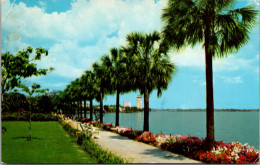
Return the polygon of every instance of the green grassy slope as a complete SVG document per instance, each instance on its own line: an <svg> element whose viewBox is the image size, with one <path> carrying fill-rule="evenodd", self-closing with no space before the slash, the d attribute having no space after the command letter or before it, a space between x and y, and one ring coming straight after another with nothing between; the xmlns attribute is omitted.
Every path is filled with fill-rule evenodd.
<svg viewBox="0 0 260 165"><path fill-rule="evenodd" d="M96 161L92 158L77 145L73 139L69 137L67 133L61 127L58 122L32 122L32 140L28 142L26 138L29 133L29 122L2 122L2 126L6 127L7 129L6 133L2 134L2 162L7 163L53 163L74 163L72 164L81 163L96 163Z"/></svg>

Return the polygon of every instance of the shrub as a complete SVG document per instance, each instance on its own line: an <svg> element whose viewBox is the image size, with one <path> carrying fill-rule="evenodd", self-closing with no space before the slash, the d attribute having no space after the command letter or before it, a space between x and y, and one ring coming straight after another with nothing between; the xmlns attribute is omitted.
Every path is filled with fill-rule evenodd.
<svg viewBox="0 0 260 165"><path fill-rule="evenodd" d="M59 121L63 127L70 135L70 136L77 137L77 143L82 146L84 150L85 150L93 157L97 159L99 163L112 163L110 164L119 163L127 163L130 161L122 159L121 157L114 154L113 153L106 150L104 150L93 141L92 140L90 137L91 136L87 136L83 133L71 127L71 125L67 122L61 119L59 119Z"/></svg>
<svg viewBox="0 0 260 165"><path fill-rule="evenodd" d="M2 121L28 121L29 119L29 112L23 112L19 113L11 113L3 114L2 117ZM31 120L34 121L58 121L58 118L55 116L51 114L34 113L32 114L31 115Z"/></svg>
<svg viewBox="0 0 260 165"><path fill-rule="evenodd" d="M83 133L79 133L77 136L77 143L80 145L82 145L83 140L86 138L85 134Z"/></svg>
<svg viewBox="0 0 260 165"><path fill-rule="evenodd" d="M71 137L72 137L76 136L76 132L79 131L73 128L68 124L63 124L63 128L68 132Z"/></svg>
<svg viewBox="0 0 260 165"><path fill-rule="evenodd" d="M154 143L156 139L156 136L151 132L145 131L145 133L144 131L142 135L137 137L136 140L141 141L145 143Z"/></svg>
<svg viewBox="0 0 260 165"><path fill-rule="evenodd" d="M92 156L96 158L97 158L98 162L101 163L125 163L129 162L124 160L124 159L119 156L116 155L109 151L105 150L104 150L93 141L92 140L88 140L84 139L82 143L82 147Z"/></svg>

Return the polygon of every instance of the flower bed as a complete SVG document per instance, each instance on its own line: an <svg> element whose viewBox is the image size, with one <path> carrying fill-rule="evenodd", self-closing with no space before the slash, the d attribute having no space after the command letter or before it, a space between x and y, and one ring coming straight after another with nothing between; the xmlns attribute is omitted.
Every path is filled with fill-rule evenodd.
<svg viewBox="0 0 260 165"><path fill-rule="evenodd" d="M156 146L156 147L186 156L203 162L210 163L222 163L226 164L235 163L259 163L259 152L252 147L251 147L246 144L242 145L242 144L238 142L226 143L219 141L215 142L215 145L211 151L205 151L205 139L200 139L194 136L169 135L163 134L154 134L151 132L135 130L127 127L117 126L110 123L102 123L95 121L90 121L94 126L99 127L106 130L111 131L138 141L141 142ZM63 122L73 126L73 122L64 120Z"/></svg>
<svg viewBox="0 0 260 165"><path fill-rule="evenodd" d="M235 163L259 163L259 152L252 147L251 147L246 144L242 145L240 142L225 143L221 141L216 141L212 151L205 151L205 139L200 139L194 136L169 135L163 134L153 134L152 132L133 130L127 127L123 127L119 126L115 127L112 123L106 123L94 122L96 127L97 126L106 130L111 131L138 141L153 145L162 149L166 150L186 156L203 162L210 163L222 163L226 164Z"/></svg>

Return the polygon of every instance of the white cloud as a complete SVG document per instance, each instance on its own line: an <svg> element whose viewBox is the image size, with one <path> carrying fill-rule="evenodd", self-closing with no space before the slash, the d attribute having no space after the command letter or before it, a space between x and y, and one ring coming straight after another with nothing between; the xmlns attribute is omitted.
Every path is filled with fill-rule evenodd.
<svg viewBox="0 0 260 165"><path fill-rule="evenodd" d="M218 59L214 60L213 64L215 69L219 71L235 70L244 69L249 69L255 66L251 65L257 61L257 57L251 59L247 59L235 57L237 56L233 54L231 55L227 57L222 59Z"/></svg>
<svg viewBox="0 0 260 165"><path fill-rule="evenodd" d="M193 82L198 84L202 86L206 86L206 81L204 80L200 80L196 79L194 80L193 81Z"/></svg>
<svg viewBox="0 0 260 165"><path fill-rule="evenodd" d="M15 54L19 51L29 46L27 43L23 42L21 42L21 36L19 34L15 33L10 33L8 36L2 37L2 40L5 46L5 47L1 48L3 49L3 52L9 52L13 54Z"/></svg>
<svg viewBox="0 0 260 165"><path fill-rule="evenodd" d="M97 40L97 41L116 30L119 30L118 34L123 38L129 31L140 30L149 31L160 28L160 11L165 2L161 1L155 5L153 1L148 0L142 1L126 1L110 0L108 4L104 1L96 1L92 0L88 1L84 0L79 0L72 3L72 9L59 14L56 12L50 14L44 13L44 9L36 7L31 7L29 8L22 2L14 6L13 10L9 17L9 21L7 21L3 27L3 29L12 27L13 32L19 26L21 27L17 29L22 35L33 38L40 37L56 40L71 39L76 39L79 41L90 41Z"/></svg>
<svg viewBox="0 0 260 165"><path fill-rule="evenodd" d="M174 51L172 55L171 53L171 59L177 66L194 67L199 67L203 69L205 68L205 59L204 50L203 50L201 45L199 45L193 48L189 47L188 47L177 52L178 51Z"/></svg>
<svg viewBox="0 0 260 165"><path fill-rule="evenodd" d="M68 85L69 84L65 83L61 82L62 83L44 83L45 86L50 87L60 87Z"/></svg>
<svg viewBox="0 0 260 165"><path fill-rule="evenodd" d="M40 6L45 7L47 6L46 2L40 1L38 2Z"/></svg>
<svg viewBox="0 0 260 165"><path fill-rule="evenodd" d="M154 1L149 0L141 1L132 1L128 0L124 1L112 0L107 3L106 1L82 0L72 1L71 10L59 13L55 12L49 14L45 12L44 8L40 8L36 6L32 7L28 7L21 2L13 7L12 11L2 26L3 31L6 35L15 34L19 39L15 40L9 37L4 40L5 44L4 50L16 52L26 47L31 43L24 43L23 39L26 38L32 42L36 40L40 42L44 40L50 41L54 45L49 45L49 56L43 59L39 62L39 66L43 68L51 67L55 67L53 74L71 78L80 76L84 70L89 69L94 61L97 61L104 54L108 53L111 47L117 47L121 45L125 42L125 38L128 33L135 31L150 32L154 30L159 30L161 26L160 19L161 8L166 5L166 1L160 1L155 4ZM10 0L6 0L3 5L3 14L10 6ZM111 38L106 37L116 31L118 34ZM39 1L40 6L47 5Z"/></svg>
<svg viewBox="0 0 260 165"><path fill-rule="evenodd" d="M240 76L232 77L225 76L221 76L221 80L222 79L224 83L231 84L233 84L242 83L243 81Z"/></svg>
<svg viewBox="0 0 260 165"><path fill-rule="evenodd" d="M189 47L185 49L183 49L178 52L171 52L170 57L171 55L171 59L177 66L192 67L200 68L204 70L205 70L205 54L203 49L201 45L199 45L193 48ZM225 71L232 71L242 69L246 69L255 70L256 65L252 65L259 61L259 55L256 55L255 58L247 59L244 58L240 55L239 55L232 54L224 58L219 58L213 59L213 70L214 72Z"/></svg>

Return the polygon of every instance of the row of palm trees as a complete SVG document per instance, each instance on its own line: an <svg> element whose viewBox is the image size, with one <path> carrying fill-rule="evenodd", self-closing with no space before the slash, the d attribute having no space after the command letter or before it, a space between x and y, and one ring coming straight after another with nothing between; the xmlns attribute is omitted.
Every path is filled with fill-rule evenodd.
<svg viewBox="0 0 260 165"><path fill-rule="evenodd" d="M169 60L168 51L170 48L178 50L189 45L193 46L201 42L205 50L206 89L206 117L207 133L206 138L207 148L211 149L214 145L215 140L214 135L214 114L212 62L213 58L222 58L233 52L235 52L245 44L249 39L249 31L255 24L258 12L253 5L236 9L232 9L235 0L169 0L167 5L162 12L161 18L164 24L161 34L154 32L149 34L131 33L126 37L127 45L119 48L112 48L109 55L102 56L100 63L94 63L91 70L86 72L82 77L75 80L66 88L69 97L80 99L89 99L91 102L94 98L100 101L100 114L102 114L103 105L102 101L105 94L111 94L116 93L117 98L116 101L117 108L116 113L116 125L119 125L119 95L126 92L138 90L144 95L144 131L149 131L149 95L155 88L159 97L164 89L166 89L176 69L175 65ZM104 121L101 117L100 121Z"/></svg>
<svg viewBox="0 0 260 165"><path fill-rule="evenodd" d="M166 89L172 77L176 70L175 65L171 62L167 52L166 46L162 45L160 34L155 31L153 33L145 34L136 32L128 34L126 38L127 42L126 46L122 46L119 48L111 48L109 54L103 55L100 61L93 63L91 70L87 70L83 75L70 83L64 91L67 99L77 103L78 109L80 109L83 100L85 105L82 107L86 107L86 100L90 100L90 119L93 120L93 99L96 99L100 104L99 110L100 116L100 122L103 122L103 100L105 95L110 94L116 94L116 117L115 122L117 127L119 124L119 108L120 94L138 90L144 95L144 131L149 131L149 96L153 90L157 90L158 97L162 94L162 90ZM78 115L82 115L82 111L78 110Z"/></svg>

